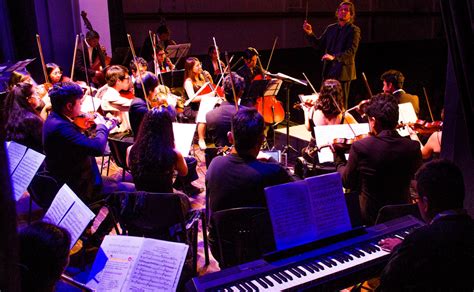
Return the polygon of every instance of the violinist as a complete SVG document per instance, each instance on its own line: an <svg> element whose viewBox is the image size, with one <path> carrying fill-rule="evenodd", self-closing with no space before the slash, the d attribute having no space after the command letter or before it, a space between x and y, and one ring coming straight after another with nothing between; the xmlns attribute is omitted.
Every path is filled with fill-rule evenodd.
<svg viewBox="0 0 474 292"><path fill-rule="evenodd" d="M196 120L197 114L199 110L199 106L202 98L206 96L214 96L216 92L209 92L205 93L200 95L195 96L203 86L208 82L212 82L212 77L209 72L203 71L201 63L197 58L193 57L188 57L185 63L185 80L183 86L185 90L186 100L192 99L189 105L185 106L183 114L185 118L190 122L194 122ZM199 122L198 127L198 133L199 145L201 149L206 149L205 136L205 124Z"/></svg>
<svg viewBox="0 0 474 292"><path fill-rule="evenodd" d="M250 85L256 76L263 73L261 67L257 65L258 60L259 56L258 52L255 48L249 47L244 51L244 55L243 57L244 61L244 65L243 65L235 72L240 76L244 78L245 82L245 89L241 99L241 103L242 105L251 107L255 106L257 96L249 96Z"/></svg>
<svg viewBox="0 0 474 292"><path fill-rule="evenodd" d="M310 162L314 163L318 163L316 154L317 150L314 129L315 126L346 124L352 124L357 123L353 116L344 109L344 98L341 83L334 79L326 79L323 83L320 90L319 97L315 102L314 106L309 107L303 106L305 117L305 125L307 130L311 132L311 139L308 146L302 149L304 158Z"/></svg>
<svg viewBox="0 0 474 292"><path fill-rule="evenodd" d="M334 149L335 154L334 158L337 170L341 175L344 187L358 192L363 223L367 225L374 225L379 209L386 205L410 203L410 194L409 190L410 182L422 162L419 143L400 136L396 130L399 114L399 108L395 97L389 94L377 94L371 99L366 108L366 114L369 118L369 124L371 135L353 143L350 149L348 162L345 157L344 152Z"/></svg>
<svg viewBox="0 0 474 292"><path fill-rule="evenodd" d="M117 191L134 191L133 184L118 182L111 178L101 177L94 157L103 155L106 145L109 131L117 125L113 120L106 121L102 116L97 115L94 121L96 126L94 135L86 136L80 128L74 123L74 119L81 115L81 104L83 100L83 89L78 85L71 82L58 82L49 92L52 105L52 112L45 121L43 129L43 136L46 170L55 178L59 185L66 183L86 204L97 201L107 194Z"/></svg>
<svg viewBox="0 0 474 292"><path fill-rule="evenodd" d="M96 95L97 98L101 99L101 108L105 114L118 118L121 122L120 126L110 131L111 135L118 133L123 134L131 131L128 113L132 100L128 98L120 96L120 90L129 90L131 82L131 78L128 73L128 69L126 67L119 65L111 65L106 71L105 77L107 84L99 89Z"/></svg>
<svg viewBox="0 0 474 292"><path fill-rule="evenodd" d="M173 40L171 38L171 32L167 26L166 24L163 24L159 26L156 31L158 39L158 45L163 48L165 49L170 45L176 45L177 43Z"/></svg>
<svg viewBox="0 0 474 292"><path fill-rule="evenodd" d="M91 80L96 86L102 85L98 83L100 79L103 79L103 75L102 71L100 67L94 68L93 69L93 65L98 63L97 61L99 57L99 50L105 51L105 48L99 46L100 36L95 30L91 30L86 33L86 38L84 42L84 47L86 50L84 53L86 57L84 61L82 57L83 55L82 49L78 48L76 55L77 56L74 67L75 71L74 75L76 80L86 81L86 70L90 81Z"/></svg>
<svg viewBox="0 0 474 292"><path fill-rule="evenodd" d="M412 103L414 109L417 116L419 112L419 100L418 96L410 94L404 91L403 87L405 78L403 74L399 71L395 70L388 70L381 75L381 79L383 82L383 92L391 94L396 97L399 104L408 102Z"/></svg>
<svg viewBox="0 0 474 292"><path fill-rule="evenodd" d="M166 55L166 51L161 47L157 46L156 51L156 56L157 66L159 69L161 73L168 72L169 72L175 69L174 65L171 61ZM155 67L154 60L153 60L148 63L148 67L150 68L153 73L157 74L157 72L155 72Z"/></svg>
<svg viewBox="0 0 474 292"><path fill-rule="evenodd" d="M148 71L148 65L146 61L146 60L141 57L137 57L136 60L131 59L129 67L132 74L132 84L133 86L136 82L140 72L141 75L142 74L146 74L144 73ZM138 65L138 71L137 68L137 63Z"/></svg>
<svg viewBox="0 0 474 292"><path fill-rule="evenodd" d="M225 67L225 64L221 61L220 60L220 65L219 67L219 63L218 52L215 46L211 45L208 49L208 54L204 59L202 63L202 66L204 70L208 71L211 75L214 82L214 83L218 83L219 78L221 73L220 71L220 66L223 68Z"/></svg>
<svg viewBox="0 0 474 292"><path fill-rule="evenodd" d="M442 131L440 128L439 130L432 133L428 139L428 140L421 150L422 154L422 158L425 160L432 158L436 159L440 157L441 148L442 136ZM441 112L441 117L443 121L444 118L444 108Z"/></svg>
<svg viewBox="0 0 474 292"><path fill-rule="evenodd" d="M49 80L52 85L59 82L63 82L70 81L70 78L64 75L63 76L63 71L61 67L58 65L54 63L47 63L46 65L46 69Z"/></svg>

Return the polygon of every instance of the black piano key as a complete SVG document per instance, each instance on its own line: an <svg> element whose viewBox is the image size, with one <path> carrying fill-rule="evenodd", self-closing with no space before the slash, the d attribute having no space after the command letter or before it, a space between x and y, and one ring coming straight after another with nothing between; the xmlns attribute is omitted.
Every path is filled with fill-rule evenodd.
<svg viewBox="0 0 474 292"><path fill-rule="evenodd" d="M297 277L300 278L301 276L297 271L291 268L290 268L287 270Z"/></svg>
<svg viewBox="0 0 474 292"><path fill-rule="evenodd" d="M334 262L344 263L344 259L338 254L332 254L331 256L331 260L336 261Z"/></svg>
<svg viewBox="0 0 474 292"><path fill-rule="evenodd" d="M344 253L346 256L348 261L352 261L353 260L353 256L348 252L344 252Z"/></svg>
<svg viewBox="0 0 474 292"><path fill-rule="evenodd" d="M315 264L317 268L318 267L320 270L324 270L325 269L321 262L322 261L316 261L318 262L313 262L314 266Z"/></svg>
<svg viewBox="0 0 474 292"><path fill-rule="evenodd" d="M244 287L250 290L248 291L259 291L259 288L252 283L251 281L248 281L243 284L247 285Z"/></svg>
<svg viewBox="0 0 474 292"><path fill-rule="evenodd" d="M359 251L353 248L352 248L348 250L349 253L354 256L358 258L359 258L364 255Z"/></svg>
<svg viewBox="0 0 474 292"><path fill-rule="evenodd" d="M244 287L239 284L236 284L235 287L241 292L247 292L247 291Z"/></svg>
<svg viewBox="0 0 474 292"><path fill-rule="evenodd" d="M288 278L279 271L279 272L276 273L276 275L280 277L280 280L281 278L284 282L288 282L289 278Z"/></svg>
<svg viewBox="0 0 474 292"><path fill-rule="evenodd" d="M265 276L260 279L265 282L268 286L273 287L274 285L274 283L269 279Z"/></svg>
<svg viewBox="0 0 474 292"><path fill-rule="evenodd" d="M374 244L371 244L373 248L377 251L378 251L382 250L377 246L376 247L376 243L372 243Z"/></svg>
<svg viewBox="0 0 474 292"><path fill-rule="evenodd" d="M330 268L331 267L334 265L326 258L322 258L321 261L321 263Z"/></svg>
<svg viewBox="0 0 474 292"><path fill-rule="evenodd" d="M321 270L315 262L311 262L307 264L309 265L317 272Z"/></svg>
<svg viewBox="0 0 474 292"><path fill-rule="evenodd" d="M281 284L283 281L275 274L270 274L269 276L273 279L279 284Z"/></svg>
<svg viewBox="0 0 474 292"><path fill-rule="evenodd" d="M291 274L285 271L281 271L281 272L288 280L292 281L293 279L294 278L290 275Z"/></svg>
<svg viewBox="0 0 474 292"><path fill-rule="evenodd" d="M294 267L294 269L298 271L302 276L306 276L306 272L298 267Z"/></svg>
<svg viewBox="0 0 474 292"><path fill-rule="evenodd" d="M270 286L264 281L262 280L264 279L257 278L256 281L264 288L266 289Z"/></svg>
<svg viewBox="0 0 474 292"><path fill-rule="evenodd" d="M328 257L327 260L334 266L338 265L337 264L336 260L333 259L335 258Z"/></svg>
<svg viewBox="0 0 474 292"><path fill-rule="evenodd" d="M311 273L313 273L316 271L307 263L301 265L303 266L303 267Z"/></svg>

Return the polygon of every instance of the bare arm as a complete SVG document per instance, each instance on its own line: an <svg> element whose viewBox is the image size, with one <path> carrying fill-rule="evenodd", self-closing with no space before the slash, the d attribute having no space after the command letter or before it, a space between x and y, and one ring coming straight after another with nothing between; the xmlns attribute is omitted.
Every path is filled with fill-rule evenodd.
<svg viewBox="0 0 474 292"><path fill-rule="evenodd" d="M179 151L175 149L175 153L177 154L177 159L176 164L175 166L179 176L183 176L187 175L188 171L187 165L185 160L183 156Z"/></svg>

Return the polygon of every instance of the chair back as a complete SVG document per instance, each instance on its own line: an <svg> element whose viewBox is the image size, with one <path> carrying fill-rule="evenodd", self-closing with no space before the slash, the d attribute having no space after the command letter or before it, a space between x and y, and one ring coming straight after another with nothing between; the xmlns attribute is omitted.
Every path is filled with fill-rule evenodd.
<svg viewBox="0 0 474 292"><path fill-rule="evenodd" d="M52 177L44 173L36 173L33 178L28 187L28 191L31 197L35 202L39 206L44 209L48 209L60 188L57 181Z"/></svg>
<svg viewBox="0 0 474 292"><path fill-rule="evenodd" d="M233 266L254 260L260 258L263 252L260 247L261 240L258 238L256 225L260 225L254 220L261 220L263 212L268 214L267 208L257 207L243 207L241 208L236 208L214 212L211 216L211 226L215 228L217 244L220 255L219 264L221 268ZM271 228L270 224L267 228Z"/></svg>
<svg viewBox="0 0 474 292"><path fill-rule="evenodd" d="M421 220L422 220L417 204L399 204L395 205L387 205L383 207L379 210L377 218L375 224L380 224L390 220L402 217L407 215L411 215Z"/></svg>
<svg viewBox="0 0 474 292"><path fill-rule="evenodd" d="M126 161L126 158L127 148L133 144L132 142L128 141L120 140L112 138L108 138L111 154L114 160L118 166L124 169L128 169Z"/></svg>

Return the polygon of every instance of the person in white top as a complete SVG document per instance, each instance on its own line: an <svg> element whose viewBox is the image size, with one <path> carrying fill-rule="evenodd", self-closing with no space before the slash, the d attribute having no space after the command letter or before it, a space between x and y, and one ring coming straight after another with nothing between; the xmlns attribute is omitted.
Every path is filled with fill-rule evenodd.
<svg viewBox="0 0 474 292"><path fill-rule="evenodd" d="M120 91L123 90L127 91L130 88L131 80L126 67L119 65L114 65L107 69L106 75L105 77L107 84L98 90L96 97L101 99L101 107L105 114L119 118L121 122L120 126L110 133L123 133L131 130L128 113L132 99L120 96Z"/></svg>

